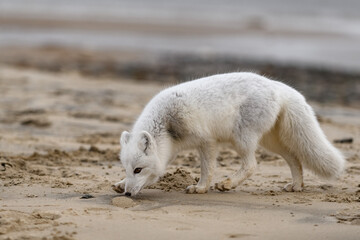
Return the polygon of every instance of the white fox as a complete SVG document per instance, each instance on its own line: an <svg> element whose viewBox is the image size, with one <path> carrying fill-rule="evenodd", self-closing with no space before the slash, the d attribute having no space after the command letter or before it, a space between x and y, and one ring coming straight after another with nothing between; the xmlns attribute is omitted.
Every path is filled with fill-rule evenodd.
<svg viewBox="0 0 360 240"><path fill-rule="evenodd" d="M339 176L343 169L345 161L341 153L327 140L318 123L311 108L300 93L284 84L253 73L244 72L215 75L183 83L164 90L154 97L147 105L133 127L131 133L124 131L120 137L121 148L120 159L126 171L126 178L112 186L114 190L128 196L135 195L143 188L154 183L165 173L166 167L179 151L190 148L198 150L201 161L201 176L198 183L187 187L186 193L206 193L209 189L216 164L217 146L220 142L231 143L241 158L242 163L241 167L233 176L215 184L215 188L221 191L233 189L250 176L256 167L255 151L259 145L283 157L290 167L293 182L284 186L285 191L301 191L303 186L303 166L309 169L321 177L330 178Z"/></svg>

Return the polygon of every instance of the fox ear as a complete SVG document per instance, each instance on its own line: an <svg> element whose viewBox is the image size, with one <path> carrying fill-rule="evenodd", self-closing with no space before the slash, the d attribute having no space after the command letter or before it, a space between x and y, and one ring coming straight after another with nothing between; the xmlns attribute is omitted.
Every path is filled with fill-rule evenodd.
<svg viewBox="0 0 360 240"><path fill-rule="evenodd" d="M144 131L142 131L140 135L140 138L138 144L139 149L143 151L147 156L153 148L154 146L154 141L152 137L148 132Z"/></svg>
<svg viewBox="0 0 360 240"><path fill-rule="evenodd" d="M120 138L120 144L123 146L128 143L130 137L130 133L126 131L123 131Z"/></svg>

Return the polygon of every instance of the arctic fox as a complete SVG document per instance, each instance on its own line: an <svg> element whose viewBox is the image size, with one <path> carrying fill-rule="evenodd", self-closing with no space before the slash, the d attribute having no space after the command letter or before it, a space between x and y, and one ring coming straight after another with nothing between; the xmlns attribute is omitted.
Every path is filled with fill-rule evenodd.
<svg viewBox="0 0 360 240"><path fill-rule="evenodd" d="M210 186L216 162L218 143L222 142L231 143L241 158L241 167L233 176L215 184L215 189L225 191L235 188L250 175L256 167L255 151L259 144L266 149L282 156L290 166L293 182L284 186L285 191L301 191L303 186L303 167L307 168L323 178L330 178L338 176L342 172L344 165L344 159L341 153L327 140L318 123L311 108L300 93L284 84L253 73L240 72L215 75L183 83L164 90L155 96L147 105L135 123L131 132L124 131L120 138L121 148L120 159L126 171L126 178L112 186L114 190L128 196L135 195L143 188L154 183L165 173L166 167L178 152L190 148L198 150L201 161L201 176L198 183L187 187L186 193L206 193Z"/></svg>

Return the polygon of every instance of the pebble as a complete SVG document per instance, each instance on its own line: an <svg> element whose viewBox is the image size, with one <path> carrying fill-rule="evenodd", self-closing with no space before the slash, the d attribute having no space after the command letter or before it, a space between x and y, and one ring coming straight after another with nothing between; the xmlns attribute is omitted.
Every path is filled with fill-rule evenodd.
<svg viewBox="0 0 360 240"><path fill-rule="evenodd" d="M96 198L94 196L89 194L87 194L83 195L80 199L85 199Z"/></svg>

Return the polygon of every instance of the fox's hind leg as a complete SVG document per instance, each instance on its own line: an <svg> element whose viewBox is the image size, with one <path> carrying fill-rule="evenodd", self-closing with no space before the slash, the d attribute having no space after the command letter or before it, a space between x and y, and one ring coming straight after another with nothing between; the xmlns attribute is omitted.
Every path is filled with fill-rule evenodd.
<svg viewBox="0 0 360 240"><path fill-rule="evenodd" d="M293 157L290 153L286 152L281 152L283 153L279 153L286 161L288 164L290 168L293 180L293 182L291 183L289 183L284 186L284 190L290 192L295 192L302 191L303 185L303 173L302 166L298 160L297 158Z"/></svg>
<svg viewBox="0 0 360 240"><path fill-rule="evenodd" d="M217 151L216 145L212 143L208 143L199 148L199 151L201 163L201 174L199 182L195 185L191 185L186 188L186 193L206 193L210 187L210 185L212 178L213 172L216 165L216 161Z"/></svg>
<svg viewBox="0 0 360 240"><path fill-rule="evenodd" d="M274 129L273 129L263 137L260 143L261 145L270 151L278 154L282 156L288 164L290 168L293 180L293 182L289 183L284 186L284 190L289 192L296 191L302 191L303 185L303 171L302 166L299 160L291 153L288 150L282 143L279 139L278 134L277 127L276 125Z"/></svg>

